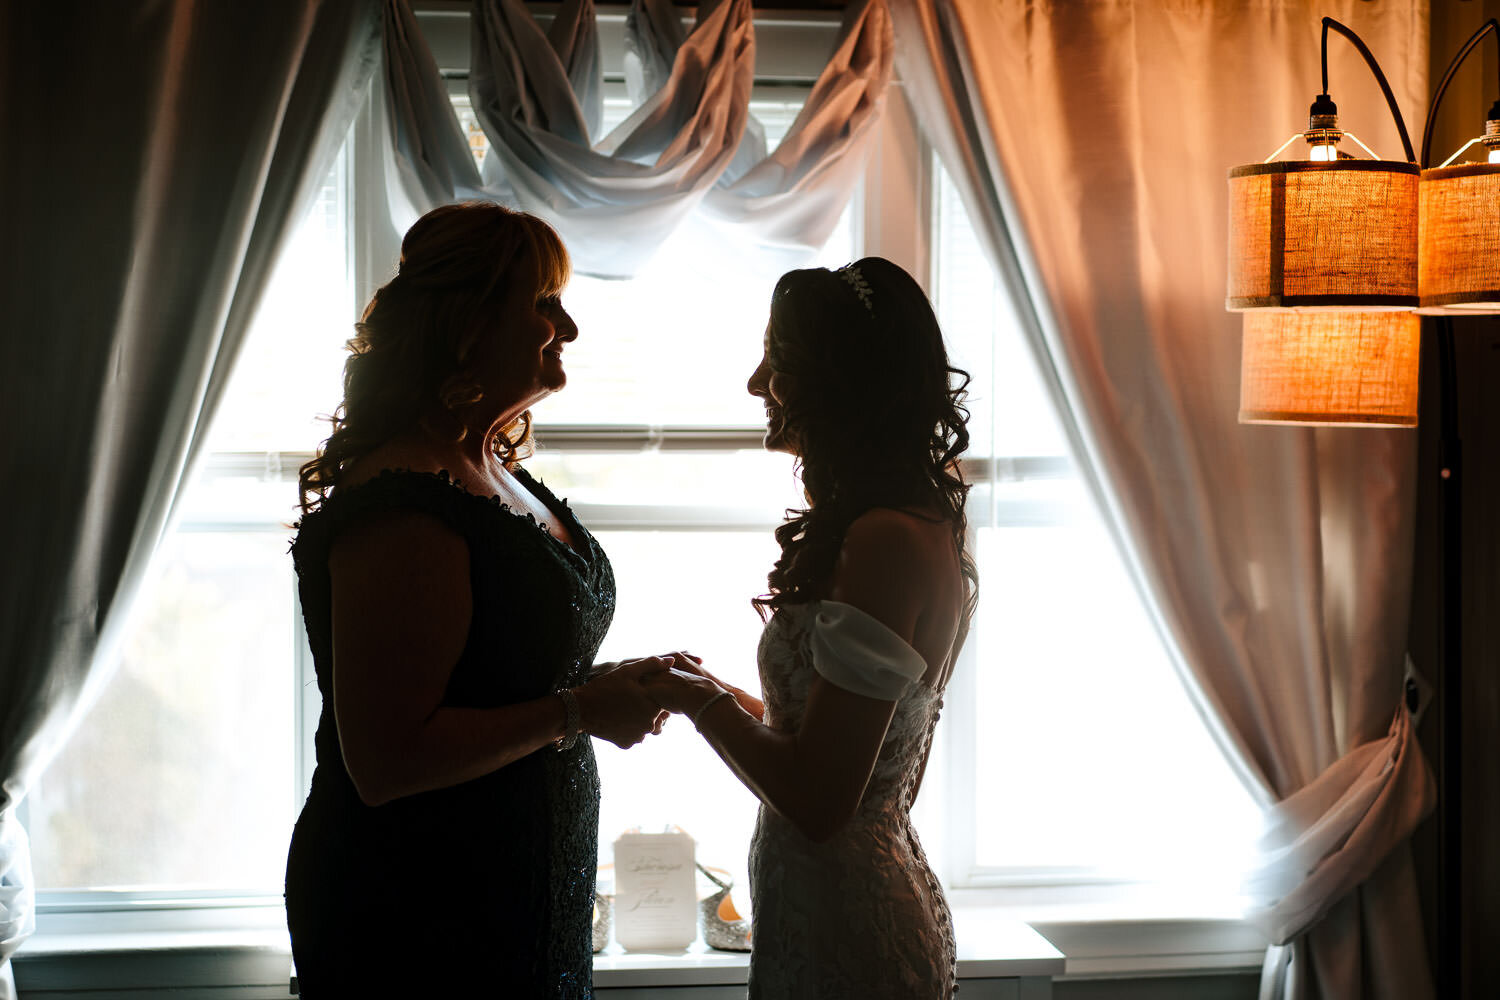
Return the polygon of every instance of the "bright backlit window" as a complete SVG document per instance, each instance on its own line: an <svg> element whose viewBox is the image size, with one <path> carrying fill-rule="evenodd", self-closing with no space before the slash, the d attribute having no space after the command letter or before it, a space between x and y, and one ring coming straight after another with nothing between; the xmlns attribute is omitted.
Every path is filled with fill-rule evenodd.
<svg viewBox="0 0 1500 1000"><path fill-rule="evenodd" d="M300 622L287 544L296 501L279 455L305 448L326 432L315 416L334 407L352 301L347 281L347 165L341 156L325 178L309 213L294 232L274 272L211 433L210 455L185 500L185 513L156 556L130 627L117 674L25 801L37 883L44 890L106 889L173 893L224 890L280 891L290 827L300 807L298 715Z"/></svg>
<svg viewBox="0 0 1500 1000"><path fill-rule="evenodd" d="M1016 319L1012 301L989 266L950 178L934 160L933 291L939 318L960 362L972 371L974 464L989 471L970 499L980 579L978 620L957 679L950 759L964 761L961 781L949 783L947 855L950 879L970 886L1055 885L1121 880L1146 884L1154 894L1169 888L1184 905L1220 912L1228 903L1256 826L1256 807L1213 743L1179 680L1075 468L1061 427Z"/></svg>
<svg viewBox="0 0 1500 1000"><path fill-rule="evenodd" d="M1228 898L1215 878L1231 878L1255 812L1189 703L1081 483L1006 294L982 254L954 190L909 123L882 136L905 166L884 171L879 191L860 190L815 263L838 266L871 251L932 263L924 275L957 362L973 374L970 525L981 576L980 613L948 695L938 749L917 812L923 840L954 888L1192 880L1202 898ZM322 416L338 405L343 348L358 309L349 274L391 274L395 260L356 259L362 216L381 211L381 192L341 158L280 262L213 429L211 454L187 497L185 517L159 553L116 679L26 802L39 884L45 890L107 890L176 896L245 891L279 902L287 841L311 771L318 706L286 548L296 514L295 470L328 431ZM751 606L777 553L771 531L799 496L791 459L758 448L764 411L743 387L758 358L774 275L728 264L700 227L684 227L630 282L577 278L563 296L582 333L568 353L569 388L536 408L539 447L529 466L573 506L611 555L620 588L615 623L599 655L609 660L687 648L731 682L753 689L760 620ZM624 829L680 826L699 839L699 860L743 874L756 803L683 719L630 752L596 741L603 783L601 862ZM751 104L774 147L792 121L805 91L788 86ZM893 237L881 214L916 214L922 224L907 237ZM631 109L612 99L606 129ZM880 231L881 247L866 245L866 230ZM893 89L892 113L909 114Z"/></svg>

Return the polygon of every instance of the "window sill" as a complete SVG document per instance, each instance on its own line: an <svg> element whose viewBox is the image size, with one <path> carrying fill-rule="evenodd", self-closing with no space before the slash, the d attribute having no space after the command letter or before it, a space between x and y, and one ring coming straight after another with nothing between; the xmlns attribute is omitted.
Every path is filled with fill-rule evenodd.
<svg viewBox="0 0 1500 1000"><path fill-rule="evenodd" d="M1033 977L1054 978L1064 973L1064 955L1023 922L975 910L955 918L959 952L959 979L967 980ZM716 952L696 943L688 951L675 953L626 952L614 943L594 959L594 984L596 988L719 985L745 985L749 958L747 953Z"/></svg>
<svg viewBox="0 0 1500 1000"><path fill-rule="evenodd" d="M1125 978L1144 975L1241 972L1260 968L1266 943L1259 931L1242 920L1226 918L1181 919L1111 913L1109 906L1028 908L1026 923L1019 920L1014 907L995 904L983 890L952 890L951 896L960 947L960 978L968 980L1034 976L1061 979ZM218 909L212 916L213 926L184 929L180 910L172 926L164 925L161 911L43 914L39 931L14 957L18 979L26 991L201 987L263 987L269 995L286 996L291 953L279 906ZM749 956L708 950L699 944L683 954L626 953L614 944L595 959L595 985L603 990L744 984Z"/></svg>
<svg viewBox="0 0 1500 1000"><path fill-rule="evenodd" d="M1067 902L1064 894L991 889L948 889L948 897L958 926L963 927L969 914L979 914L991 919L1021 919L1067 957L1062 979L1117 978L1156 974L1223 973L1261 969L1268 942L1262 931L1241 916L1223 912L1197 911L1178 900L1159 898L1156 904L1144 903L1139 895L1124 895L1114 900L1101 900L1097 886L1083 899Z"/></svg>

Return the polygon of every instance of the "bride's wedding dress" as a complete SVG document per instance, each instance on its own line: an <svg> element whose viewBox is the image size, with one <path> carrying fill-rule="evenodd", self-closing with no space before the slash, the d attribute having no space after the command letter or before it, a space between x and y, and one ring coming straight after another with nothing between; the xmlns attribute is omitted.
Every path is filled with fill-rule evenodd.
<svg viewBox="0 0 1500 1000"><path fill-rule="evenodd" d="M883 745L856 815L828 841L815 845L779 814L762 805L749 856L753 917L749 996L754 1000L840 1000L844 998L918 1000L950 997L956 989L956 960L951 915L939 882L928 865L909 816L942 703L940 693L919 682L927 666L918 653L876 619L845 603L821 601L781 608L765 628L757 651L768 726L793 731L800 725L815 673L849 691L898 702Z"/></svg>

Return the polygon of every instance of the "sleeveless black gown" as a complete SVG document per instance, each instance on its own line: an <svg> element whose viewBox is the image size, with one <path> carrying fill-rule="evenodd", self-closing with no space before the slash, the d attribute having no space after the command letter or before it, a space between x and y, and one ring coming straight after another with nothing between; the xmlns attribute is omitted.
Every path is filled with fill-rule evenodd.
<svg viewBox="0 0 1500 1000"><path fill-rule="evenodd" d="M581 739L567 752L548 746L479 779L370 807L360 801L342 759L332 700L329 546L342 530L372 512L417 511L436 517L468 541L474 612L466 645L452 672L443 705L484 708L525 701L583 682L612 619L615 596L612 568L597 542L549 490L521 470L516 475L569 528L578 552L550 535L529 515L519 515L497 499L468 494L444 474L388 470L369 482L337 492L301 521L291 549L323 707L316 735L317 762L310 793L291 839L286 880L286 906L299 987L308 1000L340 996L591 997L591 919L596 870L599 781L590 739Z"/></svg>

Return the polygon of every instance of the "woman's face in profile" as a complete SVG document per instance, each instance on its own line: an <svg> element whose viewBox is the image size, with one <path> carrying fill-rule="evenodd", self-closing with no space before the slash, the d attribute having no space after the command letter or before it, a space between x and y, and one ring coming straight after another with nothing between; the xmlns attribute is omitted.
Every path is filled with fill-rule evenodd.
<svg viewBox="0 0 1500 1000"><path fill-rule="evenodd" d="M796 393L797 383L795 376L775 371L770 365L770 329L768 325L763 344L763 353L760 363L747 381L747 392L762 400L766 410L767 428L763 443L767 450L797 454L795 435L788 424L787 416L789 402Z"/></svg>
<svg viewBox="0 0 1500 1000"><path fill-rule="evenodd" d="M520 403L526 407L562 388L567 380L563 359L564 347L578 337L577 326L562 304L560 296L541 296L524 285L507 295L490 329L477 343L472 364L476 377L491 395L507 404Z"/></svg>

